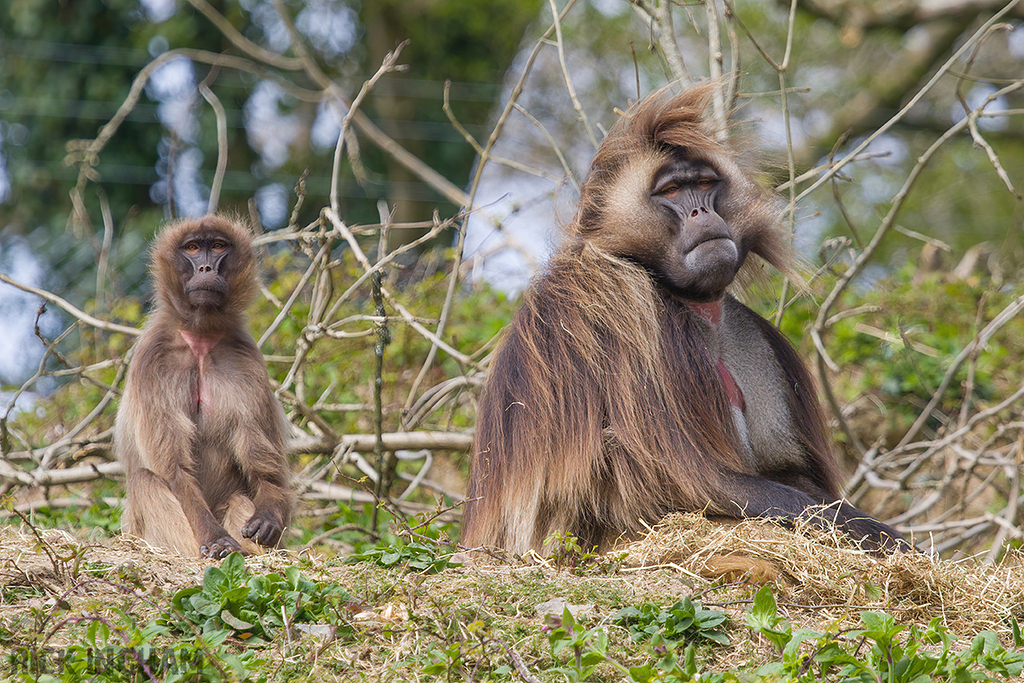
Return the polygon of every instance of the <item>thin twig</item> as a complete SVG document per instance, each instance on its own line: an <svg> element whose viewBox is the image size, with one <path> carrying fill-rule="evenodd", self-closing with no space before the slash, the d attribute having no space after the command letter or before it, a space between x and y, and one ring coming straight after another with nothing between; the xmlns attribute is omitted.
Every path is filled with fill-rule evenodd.
<svg viewBox="0 0 1024 683"><path fill-rule="evenodd" d="M566 62L560 17L554 0L548 0L553 19L556 36L556 44L562 76L578 119L582 122L592 145L596 149L599 145L588 118L576 94Z"/></svg>
<svg viewBox="0 0 1024 683"><path fill-rule="evenodd" d="M228 160L228 147L226 114L224 108L219 99L207 85L209 77L200 83L198 89L205 100L209 103L215 114L218 146L218 153L216 169L210 192L207 213L212 214L216 212L219 202L219 197Z"/></svg>
<svg viewBox="0 0 1024 683"><path fill-rule="evenodd" d="M553 23L536 42L524 65L522 74L513 89L489 136L479 157L464 208L462 219L459 226L451 273L445 298L434 337L438 338L444 334L451 308L460 279L466 232L470 212L480 185L484 170L490 158L492 150L503 130L507 120L523 90L525 82L545 42L556 29ZM414 402L420 388L436 358L437 348L432 346L422 366L409 391L405 404L406 410ZM556 19L560 22L575 4L577 0L568 0Z"/></svg>
<svg viewBox="0 0 1024 683"><path fill-rule="evenodd" d="M0 280L23 291L40 297L45 300L58 306L80 321L92 327L106 331L123 334L133 337L141 334L138 329L124 326L98 319L82 311L62 298L47 291L17 281L6 274L0 272Z"/></svg>

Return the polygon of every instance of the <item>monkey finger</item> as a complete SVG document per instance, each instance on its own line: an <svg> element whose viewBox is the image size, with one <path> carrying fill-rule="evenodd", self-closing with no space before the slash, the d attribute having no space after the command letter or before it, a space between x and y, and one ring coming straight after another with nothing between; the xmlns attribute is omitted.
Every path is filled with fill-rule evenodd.
<svg viewBox="0 0 1024 683"><path fill-rule="evenodd" d="M250 539L262 546L273 547L279 541L282 531L282 526L276 521L256 514L246 524L242 530L243 537Z"/></svg>
<svg viewBox="0 0 1024 683"><path fill-rule="evenodd" d="M862 547L870 551L890 553L897 552L909 553L918 552L917 548L903 538L901 534L890 526L866 516L848 520L845 525L850 535L859 540Z"/></svg>
<svg viewBox="0 0 1024 683"><path fill-rule="evenodd" d="M223 536L208 544L203 544L200 548L201 556L216 559L221 559L234 552L238 552L244 555L247 554L236 540L230 536Z"/></svg>

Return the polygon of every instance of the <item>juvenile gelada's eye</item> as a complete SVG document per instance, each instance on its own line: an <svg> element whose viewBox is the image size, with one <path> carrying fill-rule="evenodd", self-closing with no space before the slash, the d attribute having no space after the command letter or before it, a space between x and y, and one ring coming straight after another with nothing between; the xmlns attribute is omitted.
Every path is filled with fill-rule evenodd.
<svg viewBox="0 0 1024 683"><path fill-rule="evenodd" d="M199 246L195 243L189 243L184 246L184 250L188 253L193 254L199 251Z"/></svg>

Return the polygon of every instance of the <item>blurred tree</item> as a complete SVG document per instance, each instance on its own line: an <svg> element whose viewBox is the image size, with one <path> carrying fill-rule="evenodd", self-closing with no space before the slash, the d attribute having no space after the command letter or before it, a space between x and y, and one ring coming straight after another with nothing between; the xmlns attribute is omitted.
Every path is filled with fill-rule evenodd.
<svg viewBox="0 0 1024 683"><path fill-rule="evenodd" d="M147 94L103 150L95 170L97 183L88 187L82 201L86 240L65 236L73 206L68 192L74 187L79 170L65 161L76 139L92 139L123 103L137 74L148 62L174 45L198 45L216 53L227 48L229 43L213 25L194 12L177 11L164 21L155 22L138 0L77 0L59 5L56 12L47 0L15 0L0 10L0 58L2 62L2 152L11 186L0 207L0 228L7 232L32 234L32 246L51 262L65 286L80 278L91 278L101 245L102 226L91 227L106 214L121 238L128 235L124 248L114 251L113 271L132 288L143 278L144 260L138 256L158 222L176 213L173 188L180 152L194 146L216 159L216 136L211 113L192 133L194 140L182 139L178 129L160 124L171 119L174 112L162 112L161 88L147 87ZM246 173L254 157L238 121L230 130L231 167ZM239 111L247 95L237 74L221 74L228 110ZM244 203L252 192L248 185L226 189L228 203ZM185 103L181 90L193 86L190 70L188 83L165 83Z"/></svg>
<svg viewBox="0 0 1024 683"><path fill-rule="evenodd" d="M387 132L420 158L429 160L437 168L446 169L449 178L460 185L465 184L476 153L451 126L442 108L444 80L453 81L453 108L461 123L482 143L486 134L484 124L501 91L502 78L519 49L526 27L536 19L542 0L496 0L484 3L477 0L425 0L417 3L400 0L381 0L363 3L361 17L366 27L366 45L370 64L376 64L401 41L409 39L409 46L402 52L403 61L411 65L408 73L381 82L374 102ZM413 178L407 169L391 159L387 160L388 200L396 209L397 222L410 221L429 212L437 203L437 197L423 197L412 184Z"/></svg>
<svg viewBox="0 0 1024 683"><path fill-rule="evenodd" d="M151 60L171 49L188 48L235 55L241 52L209 18L218 12L240 35L277 54L295 54L287 28L272 0L176 3L172 0L79 0L60 4L55 13L49 0L13 0L0 8L0 155L9 183L0 182L0 227L9 233L33 233L33 245L72 277L87 276L102 244L101 216L107 215L117 229L149 236L159 220L204 211L218 154L215 115L196 89L205 80L226 111L229 156L219 206L244 213L254 195L268 227L279 227L288 216L289 195L302 171L310 170L305 219L312 219L326 200L338 121L323 103L301 98L279 85L273 76L304 89L319 86L301 72L269 68L257 75L183 59L166 64L153 74L142 99L101 152L93 184L87 187L78 216L90 240L63 239L73 206L68 192L75 186L77 168L66 163L68 141L93 139L126 98L134 78ZM317 64L351 96L379 66L384 53L408 38L413 42L402 58L412 64L407 76L393 86L387 78L364 108L386 132L457 186L464 185L474 159L474 151L448 123L442 110L443 83L450 78L458 115L479 134L500 91L498 86L539 6L539 0L506 0L484 4L467 0L421 3L384 2L358 3L341 0L282 1ZM376 222L376 201L384 197L406 219L425 219L444 200L372 144L360 146L368 176L361 186L345 168L340 192L347 221ZM132 249L111 256L129 284L142 280L141 242L130 240Z"/></svg>

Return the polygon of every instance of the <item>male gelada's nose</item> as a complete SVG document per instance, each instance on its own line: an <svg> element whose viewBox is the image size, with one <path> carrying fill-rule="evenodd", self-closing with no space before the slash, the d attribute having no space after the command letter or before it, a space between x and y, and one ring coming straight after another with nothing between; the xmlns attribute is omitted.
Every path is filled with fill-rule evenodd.
<svg viewBox="0 0 1024 683"><path fill-rule="evenodd" d="M701 213L708 213L708 211L705 207L701 206L696 208L691 212L690 217L695 218Z"/></svg>

